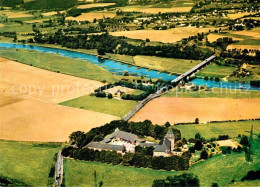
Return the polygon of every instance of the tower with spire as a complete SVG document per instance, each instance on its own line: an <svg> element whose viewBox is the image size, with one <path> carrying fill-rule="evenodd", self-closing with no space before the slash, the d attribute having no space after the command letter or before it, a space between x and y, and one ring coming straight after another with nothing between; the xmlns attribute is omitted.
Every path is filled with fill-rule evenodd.
<svg viewBox="0 0 260 187"><path fill-rule="evenodd" d="M168 130L167 134L166 134L165 138L169 140L170 144L170 150L173 151L174 149L175 139L171 126Z"/></svg>

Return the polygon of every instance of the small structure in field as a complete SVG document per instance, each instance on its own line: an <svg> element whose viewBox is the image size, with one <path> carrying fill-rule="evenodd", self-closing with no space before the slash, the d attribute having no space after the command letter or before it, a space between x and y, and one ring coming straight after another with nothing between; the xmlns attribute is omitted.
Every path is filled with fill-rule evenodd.
<svg viewBox="0 0 260 187"><path fill-rule="evenodd" d="M233 150L235 148L236 149L240 146L241 147L243 146L236 141L232 139L227 139L229 140L224 140L216 141L216 144L220 147L231 147Z"/></svg>

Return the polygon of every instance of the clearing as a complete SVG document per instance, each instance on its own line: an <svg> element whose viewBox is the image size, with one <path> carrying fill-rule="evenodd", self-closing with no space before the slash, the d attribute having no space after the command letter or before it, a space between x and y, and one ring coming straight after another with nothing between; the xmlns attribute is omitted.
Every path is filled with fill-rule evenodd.
<svg viewBox="0 0 260 187"><path fill-rule="evenodd" d="M177 123L194 122L195 118L199 118L200 123L211 121L237 120L242 119L255 119L260 117L260 99L233 99L211 98L174 98L162 97L153 100L143 107L140 111L135 114L131 120L136 122L141 121L148 119L152 121L153 123L163 125L168 121L172 124Z"/></svg>
<svg viewBox="0 0 260 187"><path fill-rule="evenodd" d="M111 99L105 98L101 98L93 96L86 95L78 98L72 99L72 100L61 103L60 104L62 105L89 110L103 113L121 117L121 118L125 116L130 110L134 108L137 103L136 101L126 100Z"/></svg>
<svg viewBox="0 0 260 187"><path fill-rule="evenodd" d="M41 143L21 142L17 142L0 140L0 155L1 159L0 166L0 176L4 176L9 178L18 180L28 185L33 186L47 186L49 173L51 169L53 160L55 155L61 147L61 145L56 143L56 144L52 143L46 144Z"/></svg>
<svg viewBox="0 0 260 187"><path fill-rule="evenodd" d="M174 28L166 30L141 30L129 31L111 32L108 34L115 36L123 36L134 39L140 39L145 40L149 37L150 41L154 41L168 43L174 43L184 38L188 38L190 36L196 35L203 32L205 33L213 29L211 28L205 28L187 27L182 27L178 28Z"/></svg>

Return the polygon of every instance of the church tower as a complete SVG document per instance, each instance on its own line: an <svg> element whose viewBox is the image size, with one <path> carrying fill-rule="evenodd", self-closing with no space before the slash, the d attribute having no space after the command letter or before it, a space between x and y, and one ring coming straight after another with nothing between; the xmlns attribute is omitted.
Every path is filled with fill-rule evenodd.
<svg viewBox="0 0 260 187"><path fill-rule="evenodd" d="M165 137L166 138L171 142L171 151L173 151L174 150L175 138L171 127L170 127Z"/></svg>

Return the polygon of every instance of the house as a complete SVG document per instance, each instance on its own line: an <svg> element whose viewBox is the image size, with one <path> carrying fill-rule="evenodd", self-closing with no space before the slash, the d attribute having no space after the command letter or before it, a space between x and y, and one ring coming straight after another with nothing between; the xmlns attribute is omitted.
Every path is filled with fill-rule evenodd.
<svg viewBox="0 0 260 187"><path fill-rule="evenodd" d="M165 156L165 157L173 155L174 150L175 138L173 133L172 128L169 128L169 129L165 137L164 138L163 143L160 145L156 146L153 152L153 156Z"/></svg>

